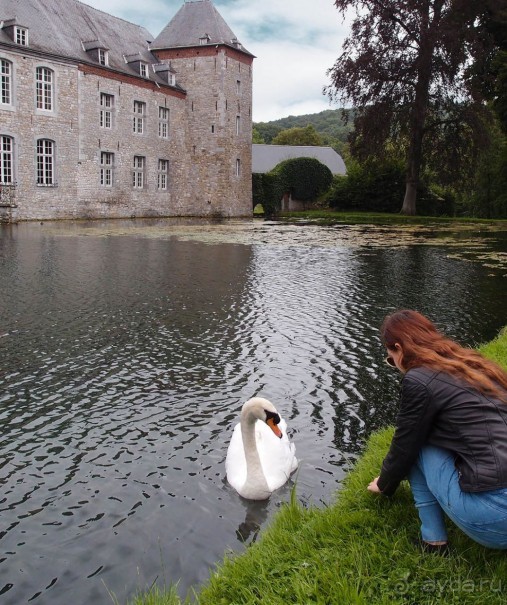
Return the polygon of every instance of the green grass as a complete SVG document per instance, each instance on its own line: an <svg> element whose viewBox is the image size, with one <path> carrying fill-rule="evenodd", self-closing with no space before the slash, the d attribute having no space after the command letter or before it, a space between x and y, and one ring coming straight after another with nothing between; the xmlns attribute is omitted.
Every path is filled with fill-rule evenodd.
<svg viewBox="0 0 507 605"><path fill-rule="evenodd" d="M314 210L291 212L283 212L279 215L282 220L314 220L318 222L337 222L351 224L360 223L381 224L405 224L409 225L428 224L482 224L504 226L507 228L507 219L486 219L463 217L408 216L390 213L361 212L345 211L340 212L331 210L324 209L322 210Z"/></svg>
<svg viewBox="0 0 507 605"><path fill-rule="evenodd" d="M202 605L379 605L406 604L423 605L437 604L503 605L507 599L507 552L486 549L473 542L449 523L449 534L453 547L450 557L422 553L412 542L419 536L419 524L408 485L402 484L393 498L386 498L369 493L365 488L372 478L378 475L380 464L389 446L393 428L387 428L370 437L364 453L346 479L334 503L326 508L304 508L297 502L294 490L290 502L277 513L259 541L242 554L227 557L211 575L209 582L196 593L194 601ZM135 600L135 605L176 605L181 603L174 589L164 595L157 588ZM480 349L507 368L507 329L496 339Z"/></svg>

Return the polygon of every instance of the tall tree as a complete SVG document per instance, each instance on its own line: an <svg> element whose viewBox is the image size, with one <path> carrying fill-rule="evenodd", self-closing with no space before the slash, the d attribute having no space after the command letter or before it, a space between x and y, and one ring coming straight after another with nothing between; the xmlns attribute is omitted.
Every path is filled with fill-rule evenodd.
<svg viewBox="0 0 507 605"><path fill-rule="evenodd" d="M324 143L323 139L313 125L309 124L305 127L293 127L279 132L272 140L272 144L277 145L289 145L296 146L300 145L307 146L322 146Z"/></svg>
<svg viewBox="0 0 507 605"><path fill-rule="evenodd" d="M332 84L324 89L330 97L344 103L352 103L358 110L355 121L354 148L366 154L381 154L387 140L397 142L406 151L406 187L401 213L415 215L417 191L424 160L436 154L430 153L433 141L441 151L436 168L450 168L455 174L460 162L471 163L483 131L481 117L485 110L475 79L468 73L472 59L492 53L492 39L484 27L483 4L477 0L336 0L335 4L344 17L351 9L355 10L351 35L345 40L341 55L329 72Z"/></svg>
<svg viewBox="0 0 507 605"><path fill-rule="evenodd" d="M484 86L501 123L503 131L507 134L507 0L485 0L487 9L485 16L485 27L492 36L495 43L498 49L489 66L485 66L480 64L476 64L476 70L485 79Z"/></svg>

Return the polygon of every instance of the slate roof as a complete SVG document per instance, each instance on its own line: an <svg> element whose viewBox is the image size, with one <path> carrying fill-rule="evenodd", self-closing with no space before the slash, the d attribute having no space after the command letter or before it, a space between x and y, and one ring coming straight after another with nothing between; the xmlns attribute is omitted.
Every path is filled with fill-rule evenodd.
<svg viewBox="0 0 507 605"><path fill-rule="evenodd" d="M149 44L154 37L144 28L89 6L77 0L0 0L0 21L7 21L15 18L17 25L28 28L28 49L59 56L85 63L98 64L89 53L84 50L83 43L89 48L103 48L108 50L109 67L117 71L139 76L138 65L127 64L124 59L124 55L139 55L139 59L150 64L155 64L159 62L149 49ZM0 28L0 43L13 44L13 41L4 30ZM150 67L149 79L167 85L167 81L154 74ZM26 48L14 45L18 48Z"/></svg>
<svg viewBox="0 0 507 605"><path fill-rule="evenodd" d="M342 175L346 175L346 168L343 160L339 154L331 147L312 146L291 146L259 144L252 144L252 173L267 173L283 160L301 157L310 157L315 158L328 167L333 174Z"/></svg>
<svg viewBox="0 0 507 605"><path fill-rule="evenodd" d="M206 45L224 44L237 49L246 54L253 56L240 44L235 35L216 9L210 0L192 0L184 3L174 17L152 43L152 49L161 49L200 46L202 38L208 37Z"/></svg>

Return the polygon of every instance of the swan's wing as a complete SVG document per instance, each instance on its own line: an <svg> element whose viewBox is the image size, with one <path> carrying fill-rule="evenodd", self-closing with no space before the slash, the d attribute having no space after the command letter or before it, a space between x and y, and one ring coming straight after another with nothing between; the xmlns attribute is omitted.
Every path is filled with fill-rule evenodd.
<svg viewBox="0 0 507 605"><path fill-rule="evenodd" d="M228 449L226 457L225 465L227 480L232 487L238 491L246 483L246 462L243 444L240 424L239 423L235 426Z"/></svg>
<svg viewBox="0 0 507 605"><path fill-rule="evenodd" d="M298 463L295 454L295 445L289 441L287 434L287 427L285 422L282 418L278 426L282 432L282 439L276 437L269 427L263 421L257 421L255 434L256 438L257 447L263 471L265 477L270 491L274 491L286 483L292 473L296 470Z"/></svg>

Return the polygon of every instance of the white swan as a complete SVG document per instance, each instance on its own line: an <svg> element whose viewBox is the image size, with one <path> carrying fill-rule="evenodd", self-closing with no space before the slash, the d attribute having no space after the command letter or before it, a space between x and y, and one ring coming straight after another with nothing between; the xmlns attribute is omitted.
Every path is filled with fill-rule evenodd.
<svg viewBox="0 0 507 605"><path fill-rule="evenodd" d="M244 498L254 500L263 500L268 498L273 491L285 484L291 474L296 470L298 463L295 454L295 445L289 441L286 431L286 423L280 416L271 402L264 398L256 397L244 403L241 413L240 422L234 429L225 463L227 480L234 489Z"/></svg>

